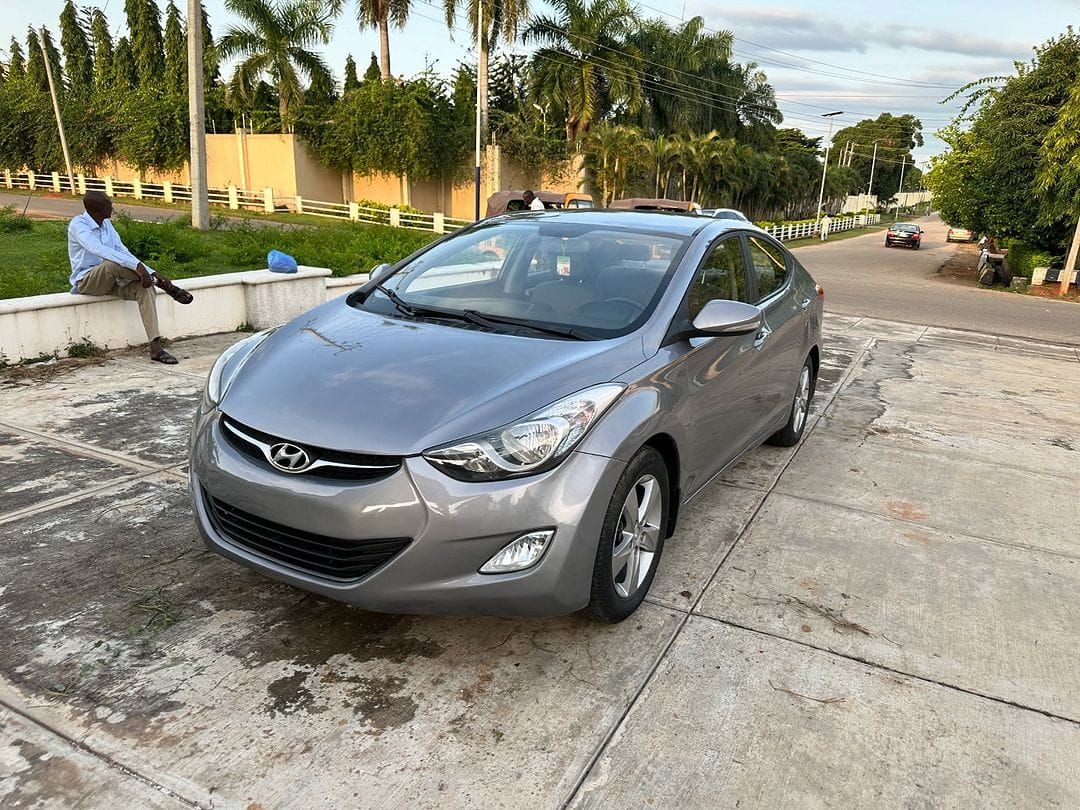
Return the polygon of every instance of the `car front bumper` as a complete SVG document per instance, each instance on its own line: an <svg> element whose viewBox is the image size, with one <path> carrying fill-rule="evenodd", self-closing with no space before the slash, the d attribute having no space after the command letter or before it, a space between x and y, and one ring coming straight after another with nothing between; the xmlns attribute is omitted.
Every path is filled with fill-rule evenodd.
<svg viewBox="0 0 1080 810"><path fill-rule="evenodd" d="M421 457L406 457L399 470L375 481L347 482L284 474L239 452L223 437L219 410L201 406L192 433L190 480L195 516L201 534L209 549L275 579L367 609L388 612L549 616L570 613L587 605L597 545L606 511L625 462L581 452L572 452L557 468L541 475L507 481L479 483L461 482L446 476ZM353 582L323 576L255 551L235 540L214 516L208 497L280 526L343 541L408 538L408 545L376 570ZM552 528L555 533L539 562L524 571L494 575L477 573L481 566L521 533Z"/></svg>

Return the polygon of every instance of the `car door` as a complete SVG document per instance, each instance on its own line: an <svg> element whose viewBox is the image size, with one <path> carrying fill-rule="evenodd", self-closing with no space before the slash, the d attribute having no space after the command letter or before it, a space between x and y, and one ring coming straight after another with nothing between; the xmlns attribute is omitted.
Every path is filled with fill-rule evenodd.
<svg viewBox="0 0 1080 810"><path fill-rule="evenodd" d="M806 312L811 303L809 296L799 301L800 293L792 282L792 260L782 247L763 236L750 233L745 240L754 283L755 301L764 314L765 328L759 338L761 350L768 356L769 376L764 390L766 423L774 422L789 408L803 361Z"/></svg>
<svg viewBox="0 0 1080 810"><path fill-rule="evenodd" d="M686 341L686 354L681 358L685 393L677 415L689 438L683 454L688 492L693 492L750 445L764 424L763 393L768 377L766 358L756 346L757 334L740 336L693 337ZM736 234L721 239L712 245L693 279L684 299L683 314L691 322L709 300L718 299L752 301L753 292L748 273L742 237Z"/></svg>

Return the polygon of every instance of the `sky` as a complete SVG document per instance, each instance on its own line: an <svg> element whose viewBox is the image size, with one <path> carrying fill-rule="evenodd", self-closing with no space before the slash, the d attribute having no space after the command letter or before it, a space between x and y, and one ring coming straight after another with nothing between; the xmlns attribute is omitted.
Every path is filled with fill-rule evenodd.
<svg viewBox="0 0 1080 810"><path fill-rule="evenodd" d="M1030 59L1031 48L1080 21L1080 0L909 0L894 4L859 4L846 0L723 2L716 0L635 0L643 15L674 22L700 14L708 29L733 32L735 59L755 62L766 71L787 125L797 127L813 137L828 134L827 112L844 111L833 119L837 129L883 112L916 114L924 124L925 145L914 152L920 163L945 148L932 134L950 121L960 105L938 103L963 84L981 77L1013 73L1013 61ZM391 66L395 75L416 73L429 64L444 75L473 54L465 21L459 18L457 30L449 34L443 19L442 0L413 0L410 18L404 30L391 30ZM340 80L346 55L352 53L361 72L378 44L375 30L360 31L349 6L322 53ZM13 34L23 39L28 25L56 27L63 0L0 0L0 45L5 45ZM123 0L84 0L81 4L104 8L117 35L124 34ZM233 21L222 0L204 0L216 37ZM548 10L543 0L532 0L534 10ZM515 51L527 54L527 49L517 44Z"/></svg>

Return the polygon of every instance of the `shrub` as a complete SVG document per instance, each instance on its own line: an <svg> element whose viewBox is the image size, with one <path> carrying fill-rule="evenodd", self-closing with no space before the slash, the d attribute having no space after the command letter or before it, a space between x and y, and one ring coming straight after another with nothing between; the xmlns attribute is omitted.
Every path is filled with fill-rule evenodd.
<svg viewBox="0 0 1080 810"><path fill-rule="evenodd" d="M0 233L12 233L29 231L32 227L32 220L24 215L17 212L15 206L4 206L0 208Z"/></svg>
<svg viewBox="0 0 1080 810"><path fill-rule="evenodd" d="M1036 250L1021 240L1011 240L1004 243L1008 250L1007 259L1008 264L1014 275L1019 275L1031 280L1035 267L1046 267L1061 266L1063 263L1061 258L1045 252Z"/></svg>

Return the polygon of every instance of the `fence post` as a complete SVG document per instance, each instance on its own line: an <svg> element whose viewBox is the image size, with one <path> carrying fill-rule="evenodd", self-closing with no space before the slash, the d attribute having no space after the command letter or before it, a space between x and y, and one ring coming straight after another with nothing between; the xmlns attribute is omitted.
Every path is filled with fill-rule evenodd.
<svg viewBox="0 0 1080 810"><path fill-rule="evenodd" d="M303 203L301 195L297 194L295 197L295 204L294 202L295 209L295 213L302 214L304 213L303 208Z"/></svg>
<svg viewBox="0 0 1080 810"><path fill-rule="evenodd" d="M354 222L359 222L359 207L358 203L354 201L350 201L348 204L349 210L349 219Z"/></svg>
<svg viewBox="0 0 1080 810"><path fill-rule="evenodd" d="M445 220L443 212L435 212L433 215L433 231L438 234L442 234L445 233Z"/></svg>
<svg viewBox="0 0 1080 810"><path fill-rule="evenodd" d="M266 187L263 192L264 202L264 213L274 213L275 209L273 190L271 187Z"/></svg>
<svg viewBox="0 0 1080 810"><path fill-rule="evenodd" d="M4 179L5 185L8 189L12 189L12 184L11 173L9 169L4 169Z"/></svg>
<svg viewBox="0 0 1080 810"><path fill-rule="evenodd" d="M141 200L143 197L142 190L142 186L140 177L136 176L132 181L133 193L134 197Z"/></svg>
<svg viewBox="0 0 1080 810"><path fill-rule="evenodd" d="M390 207L389 212L389 223L391 227L400 227L400 210L396 207Z"/></svg>
<svg viewBox="0 0 1080 810"><path fill-rule="evenodd" d="M28 169L27 173L28 181L28 186L30 190L34 190L36 187L35 173L31 170Z"/></svg>
<svg viewBox="0 0 1080 810"><path fill-rule="evenodd" d="M60 184L60 180L59 173L54 171L51 175L53 191L57 193L61 192Z"/></svg>
<svg viewBox="0 0 1080 810"><path fill-rule="evenodd" d="M77 182L79 193L85 195L87 190L86 183L85 175L82 173L77 173Z"/></svg>
<svg viewBox="0 0 1080 810"><path fill-rule="evenodd" d="M163 191L163 198L166 203L173 203L173 190L171 181L165 181L162 183Z"/></svg>
<svg viewBox="0 0 1080 810"><path fill-rule="evenodd" d="M112 179L111 175L104 178L105 194L110 197L114 197L113 177Z"/></svg>
<svg viewBox="0 0 1080 810"><path fill-rule="evenodd" d="M229 208L233 210L238 210L239 206L237 189L235 185L230 183L228 187L228 200Z"/></svg>

